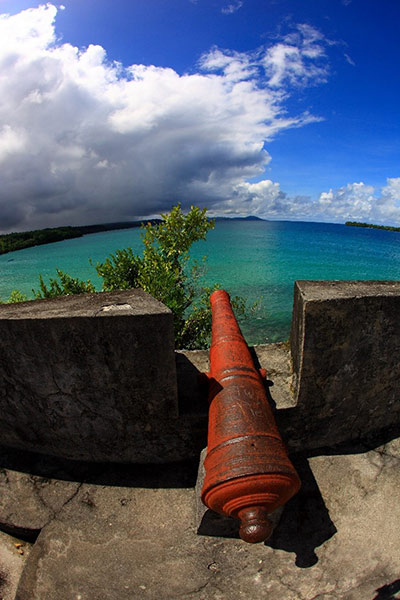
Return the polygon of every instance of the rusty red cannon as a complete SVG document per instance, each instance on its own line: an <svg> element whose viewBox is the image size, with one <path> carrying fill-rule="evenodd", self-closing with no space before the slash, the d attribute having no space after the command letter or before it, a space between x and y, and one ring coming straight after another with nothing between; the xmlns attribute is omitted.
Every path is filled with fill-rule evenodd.
<svg viewBox="0 0 400 600"><path fill-rule="evenodd" d="M266 540L273 529L267 515L285 503L299 490L300 480L290 461L278 430L269 404L264 385L265 373L256 368L231 307L229 296L224 290L218 290L211 295L212 321L212 341L210 351L209 394L209 421L207 454L204 464L206 472L201 496L204 504L215 512L241 519L240 536L244 541L253 543Z"/></svg>

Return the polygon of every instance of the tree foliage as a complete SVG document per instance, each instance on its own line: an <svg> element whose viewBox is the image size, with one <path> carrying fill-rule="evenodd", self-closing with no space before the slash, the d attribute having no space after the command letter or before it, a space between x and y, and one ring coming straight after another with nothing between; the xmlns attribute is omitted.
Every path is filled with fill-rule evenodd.
<svg viewBox="0 0 400 600"><path fill-rule="evenodd" d="M83 234L79 228L67 226L66 227L52 228L22 232L17 232L0 235L0 255L10 252L31 247L82 236Z"/></svg>
<svg viewBox="0 0 400 600"><path fill-rule="evenodd" d="M49 282L49 286L46 285L41 274L39 275L40 289L37 291L33 290L34 296L36 299L43 298L51 298L64 295L69 295L85 293L93 293L96 291L94 286L90 281L86 282L72 277L61 270L57 269L57 274L59 278L59 282L55 279L51 278Z"/></svg>
<svg viewBox="0 0 400 600"><path fill-rule="evenodd" d="M209 295L212 290L198 286L202 270L198 264L189 264L190 256L189 251L193 243L205 239L208 231L214 227L214 222L207 219L205 211L193 206L188 213L184 214L179 204L168 213L162 215L162 222L153 221L142 225L143 254L139 256L134 254L131 248L119 250L107 257L104 262L96 263L96 270L102 281L102 291L109 291L136 288L140 287L170 308L173 314L176 346L185 348L204 347L208 344L211 327L211 314L209 304ZM35 298L49 298L63 295L76 294L95 291L94 285L89 281L85 282L73 277L58 269L57 273L58 279L51 278L47 285L40 275L39 280L39 290L33 290Z"/></svg>
<svg viewBox="0 0 400 600"><path fill-rule="evenodd" d="M118 222L79 226L80 227L70 226L51 228L21 232L14 232L7 234L0 234L0 255L3 254L31 247L79 237L88 234L99 232L139 227L144 222L140 221L131 221L127 222Z"/></svg>
<svg viewBox="0 0 400 600"><path fill-rule="evenodd" d="M177 205L168 213L161 215L162 221L158 223L150 222L142 226L143 256L135 256L131 248L116 251L102 263L97 263L96 268L98 274L103 280L103 290L126 289L140 287L170 308L174 316L175 339L177 347L206 347L210 333L211 317L208 301L210 289L201 287L197 284L201 274L201 269L198 264L189 265L190 255L189 251L193 243L205 239L208 231L214 227L214 222L207 219L205 211L193 206L186 215L182 211L181 206Z"/></svg>
<svg viewBox="0 0 400 600"><path fill-rule="evenodd" d="M23 294L18 290L12 290L9 299L5 302L0 299L0 304L7 304L23 302L28 300L27 295Z"/></svg>
<svg viewBox="0 0 400 600"><path fill-rule="evenodd" d="M141 256L134 254L131 248L119 250L107 257L104 262L98 262L95 267L98 274L102 280L102 291L108 291L141 288L170 308L173 314L176 347L189 349L206 347L210 344L211 326L211 312L209 296L219 286L203 287L200 282L204 266L190 260L190 250L194 242L205 239L207 234L214 226L214 221L207 219L206 210L193 207L185 215L179 204L168 213L161 215L162 220L148 222L142 225L143 252ZM33 290L35 298L49 298L64 295L94 292L95 288L89 279L87 282L72 277L57 268L58 279L50 279L49 284L45 283L42 276L38 277L40 285L38 291ZM231 302L238 315L243 315L246 311L244 299L234 297Z"/></svg>
<svg viewBox="0 0 400 600"><path fill-rule="evenodd" d="M361 222L346 221L345 224L347 226L351 226L365 228L369 228L386 230L398 232L400 231L400 227L388 226L372 224Z"/></svg>

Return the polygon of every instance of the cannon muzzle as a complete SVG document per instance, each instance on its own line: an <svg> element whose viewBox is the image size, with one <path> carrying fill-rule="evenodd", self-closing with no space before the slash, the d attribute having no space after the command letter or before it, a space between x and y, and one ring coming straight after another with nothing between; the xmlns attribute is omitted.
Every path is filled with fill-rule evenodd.
<svg viewBox="0 0 400 600"><path fill-rule="evenodd" d="M211 295L212 321L212 341L210 349L209 396L210 401L207 454L204 464L206 471L201 497L206 506L218 513L241 519L240 535L243 540L251 543L265 541L273 531L267 515L285 503L299 490L300 480L288 456L275 422L267 397L262 373L256 368L247 345L243 337L231 307L229 296L224 290L218 290Z"/></svg>

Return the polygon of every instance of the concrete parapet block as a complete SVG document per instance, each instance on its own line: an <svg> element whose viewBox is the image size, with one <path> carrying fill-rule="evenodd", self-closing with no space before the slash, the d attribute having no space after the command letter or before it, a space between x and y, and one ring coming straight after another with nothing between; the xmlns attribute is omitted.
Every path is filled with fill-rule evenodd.
<svg viewBox="0 0 400 600"><path fill-rule="evenodd" d="M129 290L58 298L0 306L0 438L3 445L79 460L127 462L162 462L181 459L194 454L191 424L179 421L172 313L163 305L141 290Z"/></svg>
<svg viewBox="0 0 400 600"><path fill-rule="evenodd" d="M357 439L400 423L400 282L390 281L297 281L295 285L294 304L291 337L291 350L293 365L293 389L296 406L282 422L292 449L315 448Z"/></svg>

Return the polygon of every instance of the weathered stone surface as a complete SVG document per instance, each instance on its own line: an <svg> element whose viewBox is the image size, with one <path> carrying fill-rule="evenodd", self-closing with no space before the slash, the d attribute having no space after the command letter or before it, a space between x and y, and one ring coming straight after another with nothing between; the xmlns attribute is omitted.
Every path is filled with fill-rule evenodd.
<svg viewBox="0 0 400 600"><path fill-rule="evenodd" d="M293 384L297 409L287 414L288 420L282 422L287 432L291 447L298 448L328 446L342 441L358 439L372 432L400 423L400 363L399 359L400 319L400 282L334 282L300 281L295 283L295 291L291 341L294 375Z"/></svg>
<svg viewBox="0 0 400 600"><path fill-rule="evenodd" d="M295 406L295 402L292 391L292 369L290 352L288 343L276 343L256 346L252 349L256 359L255 362L257 366L265 369L267 373L267 381L268 395L273 407L278 410L289 408Z"/></svg>
<svg viewBox="0 0 400 600"><path fill-rule="evenodd" d="M0 596L1 600L15 600L15 596L20 577L26 561L30 553L31 545L25 541L19 539L6 534L0 531Z"/></svg>
<svg viewBox="0 0 400 600"><path fill-rule="evenodd" d="M398 525L400 521L400 505L397 492L400 488L400 440L398 439L369 452L353 455L321 456L310 459L310 465L326 505L338 531L338 535L329 540L324 549L323 562L327 568L343 571L343 575L336 587L336 593L343 594L346 599L373 598L371 585L389 584L399 577L400 553L400 538L398 534ZM353 572L361 573L365 570L364 581L360 578L355 587Z"/></svg>
<svg viewBox="0 0 400 600"><path fill-rule="evenodd" d="M294 397L291 391L292 379L292 372L290 352L288 343L276 343L265 345L260 345L250 348L256 368L264 368L267 372L267 385L272 406L278 409L289 408L295 405ZM192 351L184 350L176 352L177 358L178 385L180 405L187 406L182 412L201 413L207 412L208 408L207 395L207 387L200 375L209 371L209 350L196 350Z"/></svg>
<svg viewBox="0 0 400 600"><path fill-rule="evenodd" d="M193 423L178 421L178 410L172 315L166 307L141 290L76 296L0 306L0 437L4 445L80 460L147 462L177 460L194 453Z"/></svg>
<svg viewBox="0 0 400 600"><path fill-rule="evenodd" d="M80 598L94 600L145 598L169 598L189 597L204 585L210 576L207 566L208 555L202 548L202 540L192 533L191 499L193 490L132 489L85 486L59 517L43 530L37 541L21 580L17 595L19 600Z"/></svg>
<svg viewBox="0 0 400 600"><path fill-rule="evenodd" d="M81 484L77 482L56 480L2 468L0 472L0 529L29 538L35 537L45 525L51 521L57 513L77 492Z"/></svg>
<svg viewBox="0 0 400 600"><path fill-rule="evenodd" d="M138 598L170 600L192 598L196 600L263 600L267 597L276 600L314 600L318 598L333 600L361 600L385 597L378 590L393 590L392 598L399 589L400 543L398 533L400 510L396 492L400 485L400 442L396 440L384 446L363 454L314 457L310 459L297 457L296 467L302 478L303 488L288 504L270 543L250 545L236 539L205 537L196 534L193 488L134 488L83 484L75 496L42 531L27 561L16 596L17 600L128 600Z"/></svg>
<svg viewBox="0 0 400 600"><path fill-rule="evenodd" d="M134 487L178 487L194 485L197 471L197 461L191 460L167 464L128 464L80 462L0 447L0 529L14 535L20 536L31 541L35 539L42 528L53 520L63 507L73 499L83 484Z"/></svg>
<svg viewBox="0 0 400 600"><path fill-rule="evenodd" d="M286 344L256 347L255 360L267 370L270 385L267 390L284 438L292 449L325 448L326 456L294 456L293 463L302 481L302 489L287 505L268 545L248 545L235 538L197 534L199 517L195 509L194 474L190 465L93 464L63 461L42 455L40 459L10 450L0 454L0 528L30 536L42 530L27 560L15 600L120 600L136 598L159 599L238 600L243 598L285 600L377 600L396 597L399 591L400 544L399 539L400 439L369 449L353 442L399 422L397 345L400 284L393 282L299 282L295 302L292 348L295 377L293 395L289 352ZM55 433L56 442L70 421L56 403L80 366L57 372L56 359L47 349L38 363L46 372L42 383L34 367L45 338L60 354L60 346L47 334L53 330L66 341L65 364L83 349L77 334L85 320L94 331L96 343L123 338L126 328L125 313L141 318L141 299L134 309L124 295L95 311L92 297L70 298L75 316L66 327L63 301L46 302L46 317L38 302L23 306L22 317L13 318L15 306L0 307L0 358L12 328L26 336L27 343L10 347L17 365L22 355L30 384L50 386L54 372L57 391L36 395L37 405L28 415L35 413L39 435L30 432L28 418L22 414L23 431L16 420L7 421L7 396L3 393L8 385L22 397L28 397L21 383L18 388L1 361L0 406L0 428L3 444L8 422L24 448L40 445ZM124 355L106 345L102 360L108 365L106 411L85 396L78 418L94 426L83 431L92 444L98 422L104 425L105 444L100 454L115 452L102 460L162 460L194 456L205 443L207 403L206 390L197 377L208 368L208 352L182 352L176 354L179 397L160 398L164 418L149 409L143 397L143 413L134 413L142 427L135 437L122 422L127 407L107 401L116 397L111 371L120 368L131 351L123 339ZM0 536L0 597L12 600L23 560L10 536ZM349 454L333 455L331 447L345 440ZM85 347L84 376L91 377L90 353ZM117 450L111 446L112 436L119 436L126 445ZM105 431L105 416L121 416ZM50 406L57 419L37 414ZM106 322L124 321L114 328ZM133 393L125 379L126 394ZM67 457L72 445L72 436L67 445ZM72 402L68 397L64 408L69 409ZM12 375L18 367L11 364Z"/></svg>

